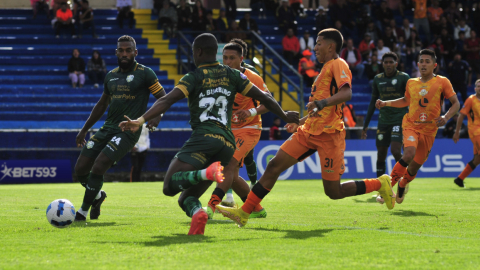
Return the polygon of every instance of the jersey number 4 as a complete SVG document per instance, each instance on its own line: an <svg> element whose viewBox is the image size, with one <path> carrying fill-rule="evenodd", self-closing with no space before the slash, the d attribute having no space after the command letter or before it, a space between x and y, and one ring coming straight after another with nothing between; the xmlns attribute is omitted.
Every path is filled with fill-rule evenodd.
<svg viewBox="0 0 480 270"><path fill-rule="evenodd" d="M223 124L223 125L227 125L228 120L227 117L227 109L228 101L225 96L220 96L216 99L212 97L206 97L202 98L199 102L199 108L204 109L204 110L200 116L200 121L203 122L209 120L214 120L219 122Z"/></svg>

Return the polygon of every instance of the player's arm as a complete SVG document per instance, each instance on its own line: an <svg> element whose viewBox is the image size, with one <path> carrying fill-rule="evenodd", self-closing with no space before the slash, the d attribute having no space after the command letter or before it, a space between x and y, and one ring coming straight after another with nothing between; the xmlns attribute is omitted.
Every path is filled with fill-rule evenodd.
<svg viewBox="0 0 480 270"><path fill-rule="evenodd" d="M433 120L436 120L437 126L438 127L445 125L448 120L459 111L460 107L460 104L456 95L454 95L449 98L449 99L452 105L449 109L445 115L436 118Z"/></svg>
<svg viewBox="0 0 480 270"><path fill-rule="evenodd" d="M89 117L81 130L78 134L76 138L76 141L77 147L82 147L86 144L85 138L86 134L96 122L100 120L100 119L104 114L107 109L111 99L111 98L112 97L104 92L103 93L99 100L94 107Z"/></svg>
<svg viewBox="0 0 480 270"><path fill-rule="evenodd" d="M146 127L151 131L155 130L156 126L157 127L161 120L163 116L163 114L160 115L148 121ZM164 88L162 86L162 89L154 94L153 95L157 100L154 104L161 98L166 95Z"/></svg>
<svg viewBox="0 0 480 270"><path fill-rule="evenodd" d="M460 131L462 126L465 115L464 114L460 112L460 113L457 120L455 133L454 134L452 138L455 144L456 143L459 141L460 133Z"/></svg>
<svg viewBox="0 0 480 270"><path fill-rule="evenodd" d="M258 101L265 106L268 110L272 112L278 116L284 121L288 123L294 123L299 124L299 113L291 111L284 112L283 110L273 97L273 96L267 93L260 90L257 86L253 85L252 87L245 95Z"/></svg>
<svg viewBox="0 0 480 270"><path fill-rule="evenodd" d="M375 110L375 105L376 101L379 96L379 92L377 87L376 78L374 78L372 89L372 95L365 120L363 127L362 135L361 137L362 139L366 139L367 137L367 130L370 122Z"/></svg>
<svg viewBox="0 0 480 270"><path fill-rule="evenodd" d="M284 127L286 128L287 132L292 133L296 132L299 126L304 125L306 121L308 118L308 116L305 116L299 120L299 124L289 123L287 123Z"/></svg>
<svg viewBox="0 0 480 270"><path fill-rule="evenodd" d="M351 88L349 84L345 84L345 85L341 87L337 93L330 97L322 100L316 100L307 104L307 109L309 113L313 115L318 113L320 111L325 107L341 104L350 100L352 96L352 92Z"/></svg>
<svg viewBox="0 0 480 270"><path fill-rule="evenodd" d="M401 108L409 106L410 102L410 99L407 96L393 100L387 101L377 100L375 106L379 109L383 107L390 107Z"/></svg>
<svg viewBox="0 0 480 270"><path fill-rule="evenodd" d="M132 132L136 132L145 122L150 120L161 115L167 111L171 106L180 100L186 97L184 93L176 86L172 91L156 101L152 107L143 115L136 120L132 120L125 116L127 120L120 123L119 127L124 131L128 130Z"/></svg>

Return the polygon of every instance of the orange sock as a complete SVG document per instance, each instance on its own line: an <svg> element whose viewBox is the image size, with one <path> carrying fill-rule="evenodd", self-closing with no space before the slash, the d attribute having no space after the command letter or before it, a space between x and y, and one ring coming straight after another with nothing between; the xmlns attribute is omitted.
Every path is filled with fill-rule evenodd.
<svg viewBox="0 0 480 270"><path fill-rule="evenodd" d="M402 159L400 159L395 165L390 175L391 175L391 182L392 188L397 183L402 176L404 176L407 169L408 164Z"/></svg>
<svg viewBox="0 0 480 270"><path fill-rule="evenodd" d="M405 188L407 184L408 184L415 179L416 175L416 174L412 176L408 171L409 170L407 170L404 175L402 180L400 181L399 185L401 188Z"/></svg>
<svg viewBox="0 0 480 270"><path fill-rule="evenodd" d="M468 163L462 172L462 173L457 177L463 181L466 177L468 177L473 170L473 169L470 164L471 163Z"/></svg>
<svg viewBox="0 0 480 270"><path fill-rule="evenodd" d="M381 188L381 184L380 180L376 179L367 179L363 180L365 184L366 190L365 189L365 194L375 191L377 191Z"/></svg>
<svg viewBox="0 0 480 270"><path fill-rule="evenodd" d="M212 195L209 202L208 201L208 205L215 213L215 206L219 204L221 201L220 197L218 195L214 194L212 194Z"/></svg>
<svg viewBox="0 0 480 270"><path fill-rule="evenodd" d="M262 210L264 208L259 204L257 204L253 210L253 212L258 212Z"/></svg>
<svg viewBox="0 0 480 270"><path fill-rule="evenodd" d="M262 200L257 195L256 196L254 192L250 191L248 195L247 199L241 208L242 208L243 211L249 214L251 214L256 207L257 206L259 205Z"/></svg>

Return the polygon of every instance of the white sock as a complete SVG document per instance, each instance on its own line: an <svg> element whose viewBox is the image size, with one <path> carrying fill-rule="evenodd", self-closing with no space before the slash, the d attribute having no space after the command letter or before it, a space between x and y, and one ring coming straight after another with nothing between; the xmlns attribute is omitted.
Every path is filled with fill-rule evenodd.
<svg viewBox="0 0 480 270"><path fill-rule="evenodd" d="M201 175L201 178L204 180L208 180L206 172L207 172L207 169L204 169L200 171Z"/></svg>
<svg viewBox="0 0 480 270"><path fill-rule="evenodd" d="M234 201L234 198L232 193L227 193L226 196L227 196L226 200L229 201Z"/></svg>
<svg viewBox="0 0 480 270"><path fill-rule="evenodd" d="M96 195L95 200L97 200L101 198L101 191L98 191L100 192Z"/></svg>
<svg viewBox="0 0 480 270"><path fill-rule="evenodd" d="M88 213L88 209L87 211L82 210L82 209L81 207L78 211L79 213L86 217L87 217Z"/></svg>

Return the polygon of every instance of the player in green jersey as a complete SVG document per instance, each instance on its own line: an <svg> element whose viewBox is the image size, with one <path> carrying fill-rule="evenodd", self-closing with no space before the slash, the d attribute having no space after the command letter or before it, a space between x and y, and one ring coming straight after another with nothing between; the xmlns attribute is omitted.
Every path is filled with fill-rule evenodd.
<svg viewBox="0 0 480 270"><path fill-rule="evenodd" d="M136 62L135 58L138 53L134 39L129 36L123 36L118 39L116 53L119 66L108 73L104 81L104 90L100 99L94 107L89 117L76 138L77 147L83 147L80 155L75 166L75 174L79 182L86 188L82 206L76 214L75 221L84 221L91 206L90 219L97 219L100 214L100 207L106 197L106 193L101 189L103 185L103 177L107 170L133 148L140 136L141 130L134 132L123 132L117 125L123 120L124 115L134 118L141 116L146 110L150 93L154 95L157 99L165 95L165 91L158 81L156 74L149 68ZM103 126L86 143L85 138L88 131L104 114L109 106L108 117ZM161 117L157 117L147 124L148 129L157 127Z"/></svg>
<svg viewBox="0 0 480 270"><path fill-rule="evenodd" d="M202 34L195 38L193 45L193 58L197 69L185 75L171 92L159 100L141 117L135 120L123 121L119 126L126 131L135 131L146 121L164 113L176 102L187 97L191 117L190 122L193 131L191 136L171 162L164 179L163 193L168 196L174 196L181 192L178 201L180 206L188 216L192 218L189 234L203 234L208 217L198 198L207 190L213 181L219 183L223 182L223 166L226 166L233 156L235 149L235 139L231 130L232 109L234 100L237 93L256 99L271 111L281 117L285 122L298 123L299 112L284 112L271 95L265 94L248 80L246 76L236 70L220 64L216 59L218 46L216 38L211 34Z"/></svg>
<svg viewBox="0 0 480 270"><path fill-rule="evenodd" d="M402 119L409 109L405 108L382 107L380 112L376 137L377 157L376 168L377 166L377 177L385 174L386 168L386 161L389 145L392 154L397 162L401 158L402 136ZM392 52L387 52L382 57L382 63L384 68L384 72L376 75L373 81L372 94L367 114L363 128L362 139L366 139L368 126L375 109L375 103L377 99L386 100L392 100L404 97L407 82L410 78L408 74L397 70L398 58L396 54Z"/></svg>

